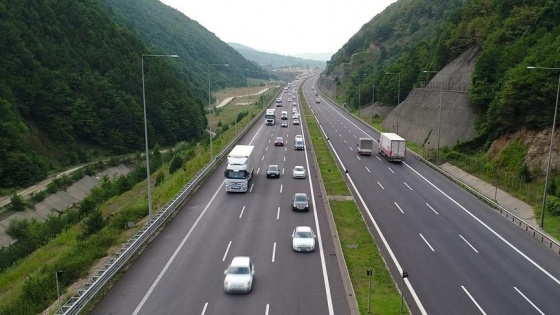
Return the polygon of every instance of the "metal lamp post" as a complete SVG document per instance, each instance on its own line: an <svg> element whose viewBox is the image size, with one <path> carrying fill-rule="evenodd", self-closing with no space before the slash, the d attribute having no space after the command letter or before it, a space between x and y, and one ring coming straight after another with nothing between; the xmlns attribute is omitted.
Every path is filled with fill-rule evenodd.
<svg viewBox="0 0 560 315"><path fill-rule="evenodd" d="M394 73L396 72L386 72L386 74L391 75L398 75L398 95L397 106L397 112L396 131L397 135L399 132L399 116L400 108L399 110L400 100L400 83L401 79L400 72Z"/></svg>
<svg viewBox="0 0 560 315"><path fill-rule="evenodd" d="M547 165L544 191L543 196L541 218L540 223L540 227L543 228L544 226L544 219L546 207L547 190L548 186L550 169L552 149L554 141L554 137L556 120L558 107L559 98L560 90L560 74L558 80L558 85L556 99L552 128L548 158ZM555 70L560 70L560 68L531 66L528 66L527 69L534 69Z"/></svg>
<svg viewBox="0 0 560 315"><path fill-rule="evenodd" d="M438 120L438 134L437 143L436 160L436 164L439 165L439 157L440 145L441 125L441 116L442 102L443 84L440 84L440 94L439 101ZM430 73L436 73L439 71L433 71L425 70L422 72L427 73L427 77Z"/></svg>
<svg viewBox="0 0 560 315"><path fill-rule="evenodd" d="M178 58L178 55L170 55L148 54L142 54L141 57L142 81L143 104L144 118L145 145L146 164L147 174L147 185L148 203L149 217L151 220L152 214L152 208L151 187L150 171L149 154L148 140L147 123L147 113L146 108L145 87L144 64L144 57L161 57Z"/></svg>
<svg viewBox="0 0 560 315"><path fill-rule="evenodd" d="M208 105L210 113L209 116L209 122L208 127L209 125L210 146L210 159L213 160L213 137L211 124L212 112L213 114L211 103L211 78L210 67L208 67ZM229 64L216 64L210 63L212 64L208 64L208 66L224 66L228 68Z"/></svg>

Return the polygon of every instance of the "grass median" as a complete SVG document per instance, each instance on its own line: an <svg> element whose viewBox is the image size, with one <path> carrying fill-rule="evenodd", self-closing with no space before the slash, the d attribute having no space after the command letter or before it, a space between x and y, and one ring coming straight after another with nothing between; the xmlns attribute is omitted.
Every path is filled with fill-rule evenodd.
<svg viewBox="0 0 560 315"><path fill-rule="evenodd" d="M337 231L358 305L360 314L368 314L368 303L371 314L395 314L400 312L401 302L401 297L378 249L360 211L353 200L328 200L336 225ZM328 196L351 196L350 192L328 146L310 109L302 94L300 92L300 101L304 110L306 124L317 160L324 185ZM373 271L371 290L368 302L369 280L367 274L368 268Z"/></svg>

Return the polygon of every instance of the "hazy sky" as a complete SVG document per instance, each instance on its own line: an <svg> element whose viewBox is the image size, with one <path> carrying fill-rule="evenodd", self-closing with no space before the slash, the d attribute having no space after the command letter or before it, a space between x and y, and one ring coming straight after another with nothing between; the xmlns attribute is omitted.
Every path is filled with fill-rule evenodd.
<svg viewBox="0 0 560 315"><path fill-rule="evenodd" d="M180 11L188 17L195 20L223 41L238 43L261 51L278 53L286 55L294 55L302 53L314 53L335 52L340 48L366 23L396 0L282 0L278 1L262 0L159 0Z"/></svg>

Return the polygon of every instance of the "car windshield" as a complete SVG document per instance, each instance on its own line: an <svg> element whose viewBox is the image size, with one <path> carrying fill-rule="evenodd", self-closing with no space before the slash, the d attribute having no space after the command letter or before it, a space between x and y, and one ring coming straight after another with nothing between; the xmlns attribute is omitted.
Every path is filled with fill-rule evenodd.
<svg viewBox="0 0 560 315"><path fill-rule="evenodd" d="M303 172L304 171L303 167L296 167L294 170L294 171L299 172Z"/></svg>
<svg viewBox="0 0 560 315"><path fill-rule="evenodd" d="M278 166L274 165L270 165L272 166L269 166L269 171L276 171L278 170Z"/></svg>
<svg viewBox="0 0 560 315"><path fill-rule="evenodd" d="M227 170L225 173L225 177L229 179L245 179L247 174L247 172L245 171L241 171Z"/></svg>
<svg viewBox="0 0 560 315"><path fill-rule="evenodd" d="M283 138L279 137L275 139L277 140L275 141L279 141L279 142L283 141Z"/></svg>
<svg viewBox="0 0 560 315"><path fill-rule="evenodd" d="M295 197L295 201L298 202L306 202L307 200L307 199L306 195L296 195Z"/></svg>
<svg viewBox="0 0 560 315"><path fill-rule="evenodd" d="M295 237L300 238L311 238L313 237L311 232L309 231L296 231L295 236Z"/></svg>
<svg viewBox="0 0 560 315"><path fill-rule="evenodd" d="M229 266L228 273L231 274L249 274L250 272L249 268L247 267L239 267L231 266L230 268Z"/></svg>

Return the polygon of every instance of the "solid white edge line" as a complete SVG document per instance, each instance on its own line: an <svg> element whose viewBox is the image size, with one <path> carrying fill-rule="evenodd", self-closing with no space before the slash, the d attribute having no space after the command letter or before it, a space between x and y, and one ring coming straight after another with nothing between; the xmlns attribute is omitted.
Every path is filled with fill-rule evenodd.
<svg viewBox="0 0 560 315"><path fill-rule="evenodd" d="M379 235L392 260L400 274L402 275L403 271L401 266L384 236L366 204L354 183L349 174L345 172L348 179L359 199L367 214ZM424 315L428 315L417 295L408 278L404 278L404 282L405 282L408 288L410 294L413 298L416 304L420 311ZM335 155L343 170L345 170L344 164L342 162L336 151L329 140L328 142L332 148ZM324 263L323 251L321 242L319 242L319 247L320 247L322 263ZM313 204L315 205L314 196L312 193ZM318 236L320 241L320 232L318 229ZM378 182L379 186L380 186L384 189L382 185ZM317 117L315 118L319 124ZM332 310L332 304L330 309L328 310ZM318 222L316 227L318 228ZM333 315L332 311L330 314ZM314 211L316 216L316 211ZM309 168L309 162L308 165Z"/></svg>
<svg viewBox="0 0 560 315"><path fill-rule="evenodd" d="M471 245L463 236L459 234L459 235L463 240L463 241L469 245L473 250L474 251L477 253L479 253L474 246Z"/></svg>
<svg viewBox="0 0 560 315"><path fill-rule="evenodd" d="M403 161L404 164L438 191L447 198L454 203L461 209L498 238L524 258L542 272L555 282L560 285L560 280L559 280L530 258L524 253L491 228L489 226L460 204L449 196L439 188L432 183L423 176L409 165Z"/></svg>
<svg viewBox="0 0 560 315"><path fill-rule="evenodd" d="M311 197L313 208L313 213L315 222L315 226L319 247L321 266L323 274L323 278L325 287L325 291L329 313L329 315L334 315L334 311L330 286L327 269L326 268L326 261L324 256L325 254L323 247L322 240L322 236L319 223L316 204L315 195L313 192L313 184L310 176L308 180L311 193ZM323 132L325 139L330 143L327 136L318 120L318 118L313 114L318 124ZM309 158L307 151L305 151L306 165L308 170L310 170Z"/></svg>
<svg viewBox="0 0 560 315"><path fill-rule="evenodd" d="M270 262L275 262L275 256L276 246L276 242L274 242L273 246L272 257L272 261Z"/></svg>
<svg viewBox="0 0 560 315"><path fill-rule="evenodd" d="M515 286L513 287L530 305L533 306L541 315L545 315L545 313L543 312L530 300L516 287Z"/></svg>
<svg viewBox="0 0 560 315"><path fill-rule="evenodd" d="M208 306L208 302L206 302L203 308L201 315L204 315Z"/></svg>
<svg viewBox="0 0 560 315"><path fill-rule="evenodd" d="M430 244L425 238L422 234L423 233L419 233L420 236L432 251L435 252L434 248L430 245Z"/></svg>
<svg viewBox="0 0 560 315"><path fill-rule="evenodd" d="M155 288L161 280L164 275L180 251L183 247L193 231L196 227L218 194L220 190L224 184L225 179L218 187L215 193L210 200L193 225L183 239L175 251L157 277L154 281L151 286L135 309L132 315L137 315Z"/></svg>
<svg viewBox="0 0 560 315"><path fill-rule="evenodd" d="M463 286L461 286L461 287L471 300L479 310L482 314L486 315L486 313L477 302L472 296L467 289Z"/></svg>

